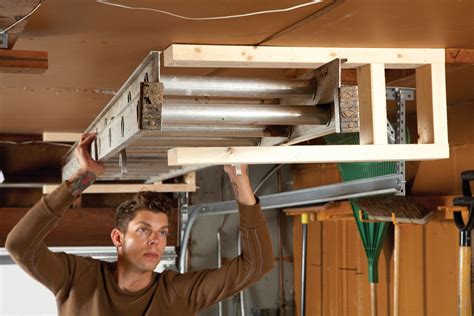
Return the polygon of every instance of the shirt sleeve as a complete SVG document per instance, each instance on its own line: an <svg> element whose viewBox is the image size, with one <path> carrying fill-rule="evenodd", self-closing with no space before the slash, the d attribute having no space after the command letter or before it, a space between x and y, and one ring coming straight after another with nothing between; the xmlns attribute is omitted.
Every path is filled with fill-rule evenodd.
<svg viewBox="0 0 474 316"><path fill-rule="evenodd" d="M171 282L176 293L180 298L199 310L211 306L217 302L235 294L245 288L261 279L265 274L272 270L274 263L274 258L271 240L267 224L264 216L261 211L259 203L253 206L248 206L239 204L240 224L242 251L240 255L225 263L221 268L215 269L209 269L181 274L176 274Z"/></svg>
<svg viewBox="0 0 474 316"><path fill-rule="evenodd" d="M55 191L44 197L28 211L26 215L19 221L7 236L6 247L12 258L21 268L44 285L54 293L57 297L65 294L69 287L74 275L77 271L76 267L78 259L77 256L70 255L63 253L55 253L49 250L43 240L56 225L63 214L75 198L69 191L64 183L55 190Z"/></svg>

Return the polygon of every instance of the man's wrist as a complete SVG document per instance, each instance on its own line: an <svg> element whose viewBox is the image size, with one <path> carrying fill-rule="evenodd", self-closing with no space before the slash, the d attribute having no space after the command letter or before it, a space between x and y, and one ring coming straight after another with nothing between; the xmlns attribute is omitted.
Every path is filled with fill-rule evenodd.
<svg viewBox="0 0 474 316"><path fill-rule="evenodd" d="M239 203L247 206L252 206L256 204L257 202L256 198L255 197L252 192L252 194L250 195L241 197L241 198L237 200Z"/></svg>
<svg viewBox="0 0 474 316"><path fill-rule="evenodd" d="M94 172L90 171L81 171L76 174L67 180L66 181L67 186L72 195L77 197L97 179L97 175Z"/></svg>
<svg viewBox="0 0 474 316"><path fill-rule="evenodd" d="M256 204L256 200L250 184L250 180L249 180L248 176L241 175L243 176L231 177L230 179L233 189L235 197L238 202L242 204L251 206Z"/></svg>

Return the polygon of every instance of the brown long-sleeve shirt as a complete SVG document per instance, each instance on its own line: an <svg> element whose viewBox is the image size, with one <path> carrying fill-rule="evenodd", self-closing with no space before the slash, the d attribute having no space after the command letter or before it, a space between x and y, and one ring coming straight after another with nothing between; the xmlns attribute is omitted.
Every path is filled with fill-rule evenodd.
<svg viewBox="0 0 474 316"><path fill-rule="evenodd" d="M75 199L63 184L53 192L40 200L20 221L7 236L6 247L12 257L23 269L53 292L56 297L59 315L195 315L198 311L232 295L255 282L272 269L274 260L271 242L266 222L259 206L239 206L242 253L218 269L209 269L181 274L173 271L166 271L162 273L154 273L152 281L146 288L135 292L131 292L120 289L114 276L115 263L63 253L50 252L43 240L55 226L62 215Z"/></svg>

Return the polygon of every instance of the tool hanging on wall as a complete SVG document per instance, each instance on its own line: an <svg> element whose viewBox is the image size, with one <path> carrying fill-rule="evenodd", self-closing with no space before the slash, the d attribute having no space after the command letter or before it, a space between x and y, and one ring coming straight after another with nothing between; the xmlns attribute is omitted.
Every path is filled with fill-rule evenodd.
<svg viewBox="0 0 474 316"><path fill-rule="evenodd" d="M301 310L300 315L303 316L305 315L306 295L306 283L307 251L307 245L308 227L309 217L308 213L301 214L302 234L302 252L301 275L301 292L300 300L301 298L300 306Z"/></svg>
<svg viewBox="0 0 474 316"><path fill-rule="evenodd" d="M466 223L464 220L461 211L454 211L453 215L456 226L459 230L460 235L459 246L459 266L458 301L458 314L462 316L472 315L471 288L471 231L474 225L474 219L472 213L474 209L474 198L473 198L469 182L474 181L474 170L461 172L462 187L463 197L456 197L453 201L453 206L468 207L468 218Z"/></svg>
<svg viewBox="0 0 474 316"><path fill-rule="evenodd" d="M368 262L368 275L371 291L371 316L377 315L377 290L376 286L378 282L378 260L384 242L388 224L380 222L368 222L360 220L358 214L360 208L356 199L350 199L356 223L367 258ZM345 181L368 178L381 175L395 173L396 169L395 162L373 162L369 163L340 163L338 166L342 179ZM347 134L335 134L326 136L325 139L328 144L359 144L359 133L349 133Z"/></svg>
<svg viewBox="0 0 474 316"><path fill-rule="evenodd" d="M377 290L376 285L378 282L378 260L385 238L388 224L382 222L385 221L393 221L390 212L381 222L367 220L366 214L361 214L360 209L361 200L350 199L354 215L359 232L368 260L368 273L371 290L371 315L377 315ZM405 175L405 161L399 161L397 162L380 162L358 163L339 163L338 166L342 179L345 181L357 179L368 178L385 174L396 173L403 176L403 180L399 182L399 188L396 195L403 196L406 194L404 177ZM405 125L406 119L405 115L406 103L407 100L414 100L415 91L413 89L401 88L386 88L386 99L395 101L397 109L396 124L392 124L387 120L388 137L387 142L390 143L405 144L410 143L410 137L409 132ZM360 144L360 133L348 133L346 134L333 134L324 137L328 144ZM413 205L406 210L409 218L412 211ZM391 207L382 207L382 213L393 208ZM379 211L379 207L380 202L375 203Z"/></svg>
<svg viewBox="0 0 474 316"><path fill-rule="evenodd" d="M393 316L399 316L399 304L400 258L400 235L401 225L406 224L426 224L434 212L418 204L414 198L403 196L378 196L359 199L358 203L360 207L359 216L359 220L363 222L392 222L394 225L394 261L393 312ZM365 215L370 220L363 220Z"/></svg>

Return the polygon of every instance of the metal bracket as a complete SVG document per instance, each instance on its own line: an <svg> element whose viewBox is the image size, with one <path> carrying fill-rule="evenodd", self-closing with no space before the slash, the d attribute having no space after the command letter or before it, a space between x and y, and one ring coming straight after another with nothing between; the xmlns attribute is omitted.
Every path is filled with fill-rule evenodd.
<svg viewBox="0 0 474 316"><path fill-rule="evenodd" d="M182 240L184 233L184 228L186 225L188 221L188 212L189 200L189 196L188 192L179 192L178 195L178 206L180 218L180 225L181 229L180 234L180 241Z"/></svg>
<svg viewBox="0 0 474 316"><path fill-rule="evenodd" d="M121 174L124 175L128 173L127 164L127 160L126 149L122 149L122 150L119 155L119 165L121 169Z"/></svg>
<svg viewBox="0 0 474 316"><path fill-rule="evenodd" d="M0 48L8 48L8 33L0 31Z"/></svg>
<svg viewBox="0 0 474 316"><path fill-rule="evenodd" d="M411 101L415 100L415 89L405 88L399 88L396 87L392 88L386 88L386 96L387 100L396 100L397 114L395 132L395 144L407 144L406 133L406 101ZM395 194L402 196L406 195L405 161L398 161L396 164L396 170L397 174L401 175L402 179L400 186L400 190Z"/></svg>
<svg viewBox="0 0 474 316"><path fill-rule="evenodd" d="M178 199L179 221L180 233L178 243L179 246L182 242L184 237L185 229L188 223L188 219L189 211L188 213L189 201L189 196L188 192L181 192L179 193L178 194ZM186 252L184 259L183 257L183 267L187 268L188 264L188 257Z"/></svg>
<svg viewBox="0 0 474 316"><path fill-rule="evenodd" d="M317 105L333 103L338 93L338 90L341 85L341 65L348 60L337 58L315 69L296 78L298 80L312 80L315 82L313 94L306 97L289 97L281 100L281 104L296 105Z"/></svg>

